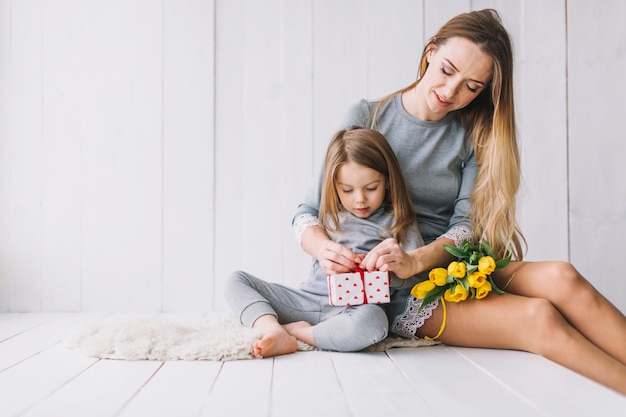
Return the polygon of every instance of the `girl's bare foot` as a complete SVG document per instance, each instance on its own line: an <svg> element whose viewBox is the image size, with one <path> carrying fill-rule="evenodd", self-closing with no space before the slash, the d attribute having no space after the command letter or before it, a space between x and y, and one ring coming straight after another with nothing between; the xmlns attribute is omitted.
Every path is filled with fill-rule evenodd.
<svg viewBox="0 0 626 417"><path fill-rule="evenodd" d="M313 336L313 326L309 323L305 321L299 321L286 324L282 326L285 331L290 335L301 341L306 343L312 346L316 346Z"/></svg>
<svg viewBox="0 0 626 417"><path fill-rule="evenodd" d="M298 347L296 338L288 333L278 322L275 316L271 315L265 315L258 318L254 323L253 328L261 330L263 334L262 338L253 345L253 355L257 358L271 357L284 354L292 353L296 351Z"/></svg>
<svg viewBox="0 0 626 417"><path fill-rule="evenodd" d="M275 331L273 330L265 333L263 337L253 345L253 353L256 358L266 358L295 352L298 347L296 338L290 335L284 330L282 329Z"/></svg>

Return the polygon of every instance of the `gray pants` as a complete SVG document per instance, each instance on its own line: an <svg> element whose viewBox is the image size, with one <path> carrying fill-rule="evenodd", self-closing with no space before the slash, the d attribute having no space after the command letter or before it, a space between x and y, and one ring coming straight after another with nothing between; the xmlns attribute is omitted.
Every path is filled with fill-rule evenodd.
<svg viewBox="0 0 626 417"><path fill-rule="evenodd" d="M275 283L267 282L242 271L236 271L231 276L225 290L225 297L233 311L242 324L250 328L259 317L269 314L276 316L280 324L284 324L299 321L305 321L315 326L313 335L316 346L321 349L346 352L361 350L384 339L387 335L389 324L384 309L378 305L368 304L346 307L330 306L326 295L317 295Z"/></svg>

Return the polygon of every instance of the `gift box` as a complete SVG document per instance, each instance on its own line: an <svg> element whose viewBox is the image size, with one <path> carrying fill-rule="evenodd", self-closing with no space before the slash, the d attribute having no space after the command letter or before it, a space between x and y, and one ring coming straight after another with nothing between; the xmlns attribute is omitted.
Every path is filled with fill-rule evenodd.
<svg viewBox="0 0 626 417"><path fill-rule="evenodd" d="M334 306L349 306L369 303L374 304L381 304L390 302L389 287L389 272L383 272L377 271L369 272L358 269L350 273L331 275L327 277L328 283L329 303Z"/></svg>

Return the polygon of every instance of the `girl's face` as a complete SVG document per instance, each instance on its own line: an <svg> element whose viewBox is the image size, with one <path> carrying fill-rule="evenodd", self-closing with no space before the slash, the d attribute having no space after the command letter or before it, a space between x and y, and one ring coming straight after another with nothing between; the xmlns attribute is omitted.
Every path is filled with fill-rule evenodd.
<svg viewBox="0 0 626 417"><path fill-rule="evenodd" d="M439 120L446 116L449 112L463 108L481 93L491 79L493 71L493 60L474 43L462 37L449 38L446 43L430 50L427 54L429 65L422 79L416 88L419 97L424 100L418 105L421 113L420 118L427 120Z"/></svg>
<svg viewBox="0 0 626 417"><path fill-rule="evenodd" d="M385 176L381 173L375 170L353 162L349 162L340 166L337 172L335 180L335 184L340 201L344 208L354 215L360 218L367 218L381 206L384 200L387 186Z"/></svg>

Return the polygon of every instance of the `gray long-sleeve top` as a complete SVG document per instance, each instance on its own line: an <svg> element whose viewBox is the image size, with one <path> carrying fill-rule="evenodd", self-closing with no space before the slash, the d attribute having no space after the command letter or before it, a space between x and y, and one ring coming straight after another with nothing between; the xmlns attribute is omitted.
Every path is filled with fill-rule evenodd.
<svg viewBox="0 0 626 417"><path fill-rule="evenodd" d="M386 137L397 157L404 174L417 217L419 228L425 242L429 243L446 233L450 233L459 228L470 228L470 195L473 190L478 168L476 163L471 140L467 137L455 111L438 121L422 121L410 115L402 105L400 93L388 101L379 112L376 128ZM352 126L371 127L370 116L378 102L361 100L350 108L340 128ZM303 214L317 216L320 202L321 178L321 168L318 180L303 203L299 206L294 218L294 225Z"/></svg>

